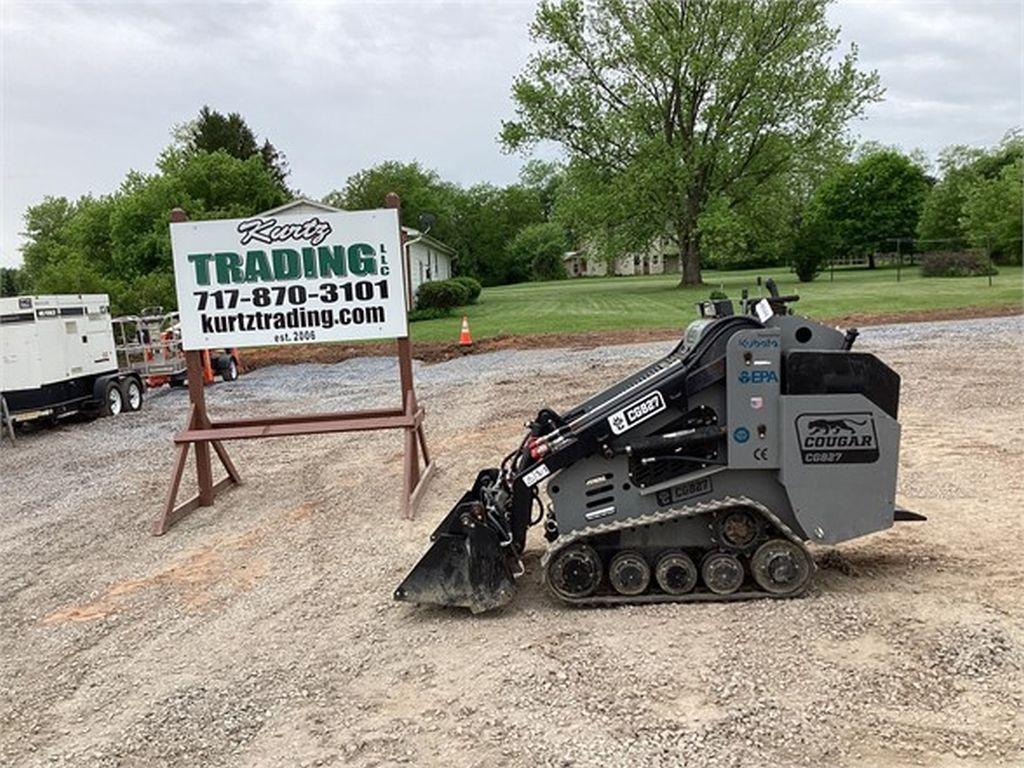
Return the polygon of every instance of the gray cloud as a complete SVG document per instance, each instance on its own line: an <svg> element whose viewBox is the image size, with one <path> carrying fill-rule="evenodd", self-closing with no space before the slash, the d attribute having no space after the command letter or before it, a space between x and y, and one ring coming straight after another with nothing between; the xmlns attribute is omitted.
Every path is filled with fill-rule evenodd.
<svg viewBox="0 0 1024 768"><path fill-rule="evenodd" d="M507 183L515 178L522 159L502 154L495 141L501 119L512 115L508 88L531 50L527 29L533 2L419 3L98 3L9 2L2 3L2 170L0 265L17 264L23 211L46 194L73 196L114 190L128 169L150 170L159 151L170 142L169 127L193 116L202 104L242 113L259 134L269 137L290 158L293 184L312 196L324 195L357 170L385 159L420 160L454 181ZM830 11L845 40L858 42L863 66L879 70L888 98L853 128L861 137L934 153L950 143L991 144L1021 120L1021 5L1016 2L842 2Z"/></svg>

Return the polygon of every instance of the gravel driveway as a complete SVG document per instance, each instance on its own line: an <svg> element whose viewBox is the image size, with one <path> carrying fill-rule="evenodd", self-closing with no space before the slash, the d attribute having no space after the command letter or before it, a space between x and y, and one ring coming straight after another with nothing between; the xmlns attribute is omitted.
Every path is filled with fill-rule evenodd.
<svg viewBox="0 0 1024 768"><path fill-rule="evenodd" d="M877 352L903 375L900 503L931 518L817 554L821 569L809 596L801 600L570 610L552 601L536 581L540 534L532 530L525 575L515 604L488 616L392 603L390 592L426 547L428 534L481 467L490 466L515 445L525 420L543 404L563 409L671 347L670 342L588 350L503 351L417 368L418 391L428 410L426 428L439 468L415 522L398 519L402 440L398 433L298 438L228 444L246 483L181 522L162 538L150 538L147 527L165 492L172 464L171 435L186 419L184 391L154 391L141 413L27 434L15 449L0 447L0 766L264 766L323 765L570 766L979 766L1024 764L1024 568L1020 556L1024 482L1021 387L1024 321L1019 317L868 328L858 345ZM338 364L267 368L208 390L211 413L222 416L397 405L394 361L371 357Z"/></svg>

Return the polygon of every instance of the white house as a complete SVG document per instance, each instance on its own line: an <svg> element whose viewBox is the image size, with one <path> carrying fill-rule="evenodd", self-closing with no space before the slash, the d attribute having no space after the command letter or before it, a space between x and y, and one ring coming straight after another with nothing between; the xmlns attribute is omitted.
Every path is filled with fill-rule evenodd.
<svg viewBox="0 0 1024 768"><path fill-rule="evenodd" d="M629 254L618 257L615 261L612 272L615 276L638 275L676 274L681 271L678 249L668 243L655 243L645 254ZM609 274L608 261L583 250L564 253L563 259L568 277L605 276Z"/></svg>
<svg viewBox="0 0 1024 768"><path fill-rule="evenodd" d="M453 249L436 239L413 228L403 226L409 253L410 269L409 277L414 297L420 285L424 282L452 278L455 253ZM279 207L263 212L264 215L281 214L313 214L324 212L340 212L342 209L306 198L298 198Z"/></svg>

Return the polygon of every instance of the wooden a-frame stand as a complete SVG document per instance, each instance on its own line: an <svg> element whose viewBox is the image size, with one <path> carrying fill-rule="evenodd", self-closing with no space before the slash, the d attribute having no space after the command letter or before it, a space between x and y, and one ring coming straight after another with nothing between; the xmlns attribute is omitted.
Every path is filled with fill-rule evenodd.
<svg viewBox="0 0 1024 768"><path fill-rule="evenodd" d="M404 435L403 484L401 510L405 519L413 518L421 494L434 468L428 452L423 426L424 410L417 402L414 388L410 339L406 336L397 339L397 346L402 404L400 408L214 421L207 414L201 351L185 352L190 409L186 428L173 437L177 453L169 491L162 509L152 522L151 533L157 536L164 534L173 524L198 507L211 506L215 497L221 490L241 482L241 478L224 446L224 441L314 434L401 429ZM181 504L176 503L190 447L194 448L199 493ZM400 230L407 305L411 306L408 254L406 250L404 231ZM216 483L213 479L211 446L228 474ZM188 220L183 210L175 209L171 214L172 223ZM397 194L387 195L386 207L398 208L400 203ZM419 468L421 451L423 467Z"/></svg>

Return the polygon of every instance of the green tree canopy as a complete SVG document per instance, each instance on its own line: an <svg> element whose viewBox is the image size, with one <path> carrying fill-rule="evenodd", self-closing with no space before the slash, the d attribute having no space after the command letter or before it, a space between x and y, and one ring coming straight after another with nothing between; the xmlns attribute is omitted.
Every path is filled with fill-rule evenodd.
<svg viewBox="0 0 1024 768"><path fill-rule="evenodd" d="M456 234L450 243L458 251L459 272L476 276L487 286L528 280L530 275L529 267L516 262L508 246L517 234L529 225L544 222L542 197L538 190L520 185L501 187L488 184L480 184L469 188L459 197L454 222Z"/></svg>
<svg viewBox="0 0 1024 768"><path fill-rule="evenodd" d="M29 287L39 293L90 292L109 292L116 312L133 312L145 306L161 305L169 309L176 306L168 222L169 212L180 205L194 219L240 218L282 204L288 198L257 155L241 161L222 151L207 153L165 155L162 171L152 174L130 172L118 190L110 195L97 198L86 196L73 203L63 198L48 198L27 210L25 218L24 277Z"/></svg>
<svg viewBox="0 0 1024 768"><path fill-rule="evenodd" d="M225 115L204 105L195 119L177 127L174 132L175 143L164 155L172 157L177 154L193 155L199 153L213 153L221 151L241 161L257 155L283 192L291 195L286 182L289 172L287 157L266 138L261 145L256 135L239 113L233 112Z"/></svg>
<svg viewBox="0 0 1024 768"><path fill-rule="evenodd" d="M996 178L982 178L970 188L964 201L960 223L971 245L990 249L994 258L1020 262L1022 253L1022 214L1024 206L1024 160L1020 158L1004 166Z"/></svg>
<svg viewBox="0 0 1024 768"><path fill-rule="evenodd" d="M22 285L23 279L21 270L16 268L0 267L0 298L17 296L22 293Z"/></svg>
<svg viewBox="0 0 1024 768"><path fill-rule="evenodd" d="M827 23L825 0L781 0L748 3L656 0L555 0L541 3L530 31L539 48L513 86L517 118L503 124L501 139L509 150L524 149L539 141L554 141L570 156L566 184L572 194L569 215L582 238L611 254L641 249L657 238L673 241L683 256L683 283L700 283L700 218L711 201L720 198L737 207L755 198L770 181L791 171L799 160L833 153L849 121L880 96L877 76L856 70L856 50L837 56L838 30Z"/></svg>
<svg viewBox="0 0 1024 768"><path fill-rule="evenodd" d="M404 163L396 161L387 161L359 172L349 177L342 188L331 192L323 198L324 203L348 210L382 208L388 192L396 192L401 197L401 219L404 226L421 229L420 217L424 214L431 214L437 217L430 234L447 243L452 238L455 201L459 191L456 186L443 180L436 171L424 167L418 162Z"/></svg>
<svg viewBox="0 0 1024 768"><path fill-rule="evenodd" d="M923 205L929 190L929 183L922 168L897 150L873 147L853 161L842 164L826 177L815 192L808 206L807 217L812 223L809 228L816 232L815 242L824 243L844 254L864 254L871 257L879 247L895 248L891 238L914 238Z"/></svg>
<svg viewBox="0 0 1024 768"><path fill-rule="evenodd" d="M950 240L950 247L991 247L996 258L1019 259L1021 249L1019 241L1021 217L1019 167L1024 155L1024 139L1019 131L1012 131L997 147L990 149L961 146L948 147L941 155L939 163L941 178L928 195L923 207L918 227L918 237L924 240ZM1016 173L1018 181L1016 191L1013 182Z"/></svg>
<svg viewBox="0 0 1024 768"><path fill-rule="evenodd" d="M544 222L529 225L520 230L507 246L509 268L516 280L550 280L561 279L567 276L563 258L567 248L565 233L561 226L553 222Z"/></svg>
<svg viewBox="0 0 1024 768"><path fill-rule="evenodd" d="M545 206L552 209L559 180L557 167L546 163L526 164L523 183L501 187L489 184L478 184L467 189L443 180L437 172L418 163L388 161L362 171L348 178L342 188L327 195L323 200L328 204L351 210L380 207L387 193L393 191L402 198L402 224L419 228L421 214L430 213L437 217L430 234L456 249L458 273L478 277L484 284L491 285L529 279L529 270L522 271L509 259L508 244L522 228L545 220Z"/></svg>

